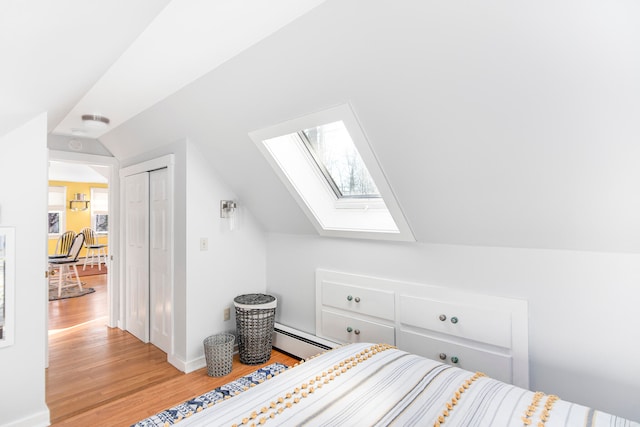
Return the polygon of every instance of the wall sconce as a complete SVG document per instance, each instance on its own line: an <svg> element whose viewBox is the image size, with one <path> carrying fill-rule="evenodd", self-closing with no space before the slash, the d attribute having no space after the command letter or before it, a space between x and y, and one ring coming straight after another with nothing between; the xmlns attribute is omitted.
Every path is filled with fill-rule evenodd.
<svg viewBox="0 0 640 427"><path fill-rule="evenodd" d="M70 210L77 211L83 211L88 209L90 201L89 200L85 200L85 195L81 193L75 193L73 199L69 201L69 206Z"/></svg>
<svg viewBox="0 0 640 427"><path fill-rule="evenodd" d="M229 228L232 232L235 228L235 219L237 206L235 201L229 200L220 200L220 218L227 219L229 220Z"/></svg>

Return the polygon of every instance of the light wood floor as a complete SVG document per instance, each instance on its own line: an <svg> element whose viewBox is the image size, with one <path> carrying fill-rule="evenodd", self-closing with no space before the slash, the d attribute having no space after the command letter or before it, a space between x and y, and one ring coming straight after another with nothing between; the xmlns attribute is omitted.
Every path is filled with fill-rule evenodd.
<svg viewBox="0 0 640 427"><path fill-rule="evenodd" d="M46 399L51 415L52 426L128 426L149 416L213 389L270 363L278 362L291 366L298 360L274 350L271 359L263 365L249 366L240 364L235 355L232 372L224 377L208 377L206 367L186 375L166 362L166 354L150 344L144 344L125 331L106 327L107 315L106 275L82 277L83 281L97 292L82 297L49 302L49 367L46 371Z"/></svg>

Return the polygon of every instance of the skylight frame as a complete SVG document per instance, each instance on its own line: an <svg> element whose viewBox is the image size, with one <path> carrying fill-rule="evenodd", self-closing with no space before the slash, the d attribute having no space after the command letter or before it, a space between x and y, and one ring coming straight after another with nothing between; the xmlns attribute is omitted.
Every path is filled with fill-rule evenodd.
<svg viewBox="0 0 640 427"><path fill-rule="evenodd" d="M339 199L345 196L342 193L335 182L335 181L318 155L311 145L311 143L308 138L306 134L302 130L297 132L298 136L307 150L309 154L320 171L324 177L330 187L338 199Z"/></svg>
<svg viewBox="0 0 640 427"><path fill-rule="evenodd" d="M326 236L403 241L416 241L409 226L355 115L348 104L338 106L249 133L251 138L312 223L320 235ZM371 177L380 194L380 198L339 198L329 184L297 133L307 129L339 121L343 122ZM287 144L275 143L281 139ZM291 156L295 157L295 161L286 159Z"/></svg>
<svg viewBox="0 0 640 427"><path fill-rule="evenodd" d="M378 199L382 197L379 193L359 194L344 194L337 183L333 175L310 140L305 130L298 131L297 133L301 141L304 145L312 158L339 200L360 199ZM338 123L342 124L346 133L352 145L356 150L356 155L361 162L368 179L372 179L366 166L362 160L358 151L343 121L341 120L337 122L322 124L312 127L317 129L320 128Z"/></svg>

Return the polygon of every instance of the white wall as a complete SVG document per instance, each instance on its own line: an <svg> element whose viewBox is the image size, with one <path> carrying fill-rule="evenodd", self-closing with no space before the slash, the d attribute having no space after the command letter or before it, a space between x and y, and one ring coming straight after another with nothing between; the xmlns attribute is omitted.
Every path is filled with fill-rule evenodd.
<svg viewBox="0 0 640 427"><path fill-rule="evenodd" d="M524 299L529 302L530 381L532 389L557 394L563 399L573 401L640 421L640 347L638 341L640 286L640 254L606 253L425 244L388 243L277 234L269 234L267 248L267 291L280 299L276 318L282 323L314 334L315 269L320 268L442 286L484 294Z"/></svg>
<svg viewBox="0 0 640 427"><path fill-rule="evenodd" d="M217 333L235 330L233 298L244 293L263 293L266 289L266 237L251 214L246 209L242 202L218 176L195 144L187 143L187 185L185 189L187 196L186 228L187 244L187 284L186 307L187 361L192 369L204 366L203 341L207 336ZM228 220L220 218L219 212L220 200L236 200L238 207L235 231L229 231ZM223 321L223 309L231 306L232 320ZM208 250L200 251L200 238L208 239Z"/></svg>
<svg viewBox="0 0 640 427"><path fill-rule="evenodd" d="M46 147L47 115L43 113L20 127L0 137L0 225L15 227L16 244L15 289L15 342L11 347L0 348L0 426L48 426L49 412L45 402L45 351L47 340L46 326L47 306L47 284L44 274L46 270L46 250L47 232L45 214L47 207L47 152Z"/></svg>
<svg viewBox="0 0 640 427"><path fill-rule="evenodd" d="M175 331L172 363L188 372L205 365L202 341L208 336L217 333L235 330L233 307L233 298L239 294L266 292L266 247L265 236L253 217L244 207L242 202L218 176L193 143L184 139L121 162L124 167L172 153L175 159L174 181L174 289L173 310ZM236 231L228 231L226 222L219 218L219 202L228 199L237 200L239 208ZM230 321L223 321L223 311L225 307L232 307ZM200 251L200 240L204 236L208 241L208 251Z"/></svg>

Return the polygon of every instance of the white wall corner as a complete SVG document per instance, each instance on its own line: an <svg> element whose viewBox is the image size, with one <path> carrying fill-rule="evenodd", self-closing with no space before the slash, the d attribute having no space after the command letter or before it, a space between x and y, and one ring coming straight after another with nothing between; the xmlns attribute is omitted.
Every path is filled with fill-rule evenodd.
<svg viewBox="0 0 640 427"><path fill-rule="evenodd" d="M191 364L186 362L182 359L174 355L168 355L167 357L167 361L177 369L182 372L187 373L191 372L195 369L186 370L189 369Z"/></svg>

